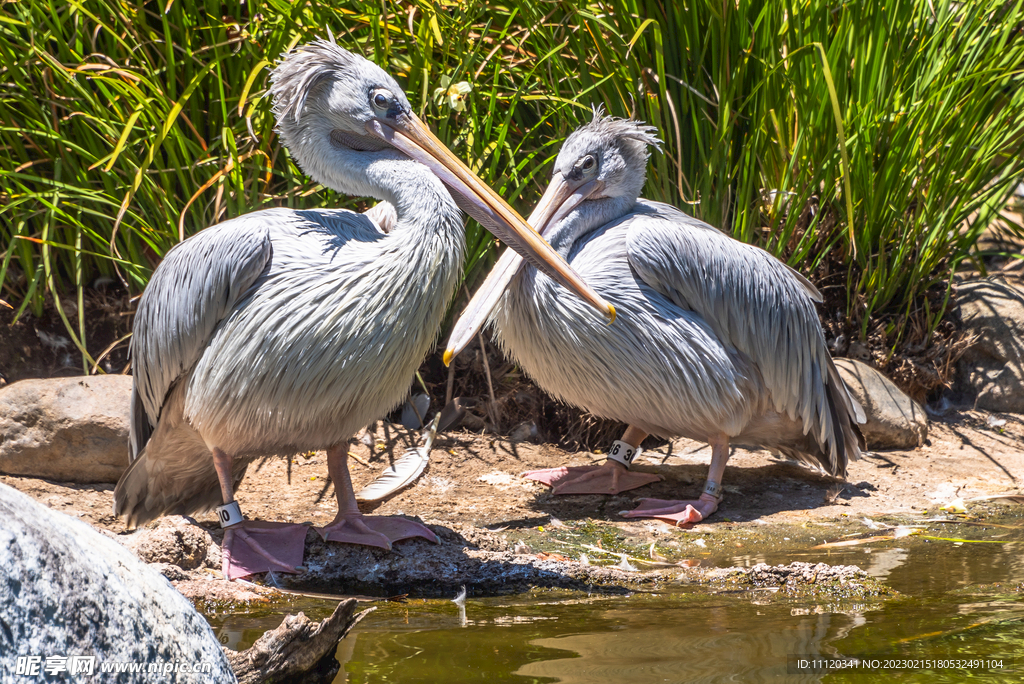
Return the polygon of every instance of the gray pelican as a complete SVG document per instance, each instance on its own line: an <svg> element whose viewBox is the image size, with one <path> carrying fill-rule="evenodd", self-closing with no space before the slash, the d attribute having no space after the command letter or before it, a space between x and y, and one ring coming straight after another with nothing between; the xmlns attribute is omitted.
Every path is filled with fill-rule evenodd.
<svg viewBox="0 0 1024 684"><path fill-rule="evenodd" d="M523 475L553 485L555 493L617 493L657 480L659 476L628 471L647 433L667 437L682 436L709 443L713 452L705 488L697 501L645 500L629 517L662 517L682 524L700 521L715 511L722 497L721 483L732 443L767 448L820 467L832 475L845 475L847 461L861 454L853 421L863 422L863 411L848 393L828 353L814 306L821 296L810 282L764 250L738 241L671 206L638 197L644 183L649 145L659 146L654 129L634 121L604 116L595 108L593 120L575 131L565 142L556 160L552 179L530 220L548 242L620 313L615 326L608 326L579 303L560 295L552 280L506 251L455 326L444 358L447 363L489 318L500 346L549 394L601 417L629 423L625 434L609 448L609 458L602 466L534 471Z"/></svg>
<svg viewBox="0 0 1024 684"><path fill-rule="evenodd" d="M334 521L319 530L324 539L390 548L392 541L417 536L437 541L430 529L406 519L363 516L358 511L347 466L348 437L404 400L410 381L432 343L461 273L465 244L460 206L534 263L614 318L614 313L520 217L464 165L417 118L398 84L378 66L327 41L317 41L294 51L273 71L271 93L280 136L303 170L321 184L347 194L376 197L384 202L365 216L346 210L299 211L281 208L253 212L203 230L170 250L147 286L136 313L131 351L134 367L130 421L131 463L115 489L115 512L137 525L166 514L189 514L217 507L225 532L225 573L230 577L266 570L296 571L306 530L244 521L233 493L254 457L326 448L339 509Z"/></svg>

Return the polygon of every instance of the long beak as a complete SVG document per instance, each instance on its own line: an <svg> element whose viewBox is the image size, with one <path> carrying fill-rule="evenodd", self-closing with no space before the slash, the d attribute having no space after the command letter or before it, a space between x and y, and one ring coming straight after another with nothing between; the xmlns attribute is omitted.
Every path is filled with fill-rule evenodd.
<svg viewBox="0 0 1024 684"><path fill-rule="evenodd" d="M469 344L486 322L491 312L497 304L508 285L518 272L523 263L523 258L510 247L503 253L454 326L443 356L444 365L448 366L453 358Z"/></svg>
<svg viewBox="0 0 1024 684"><path fill-rule="evenodd" d="M567 181L563 175L556 173L530 216L529 222L543 235L549 227L556 225L570 212L586 199L604 187L603 181L595 180L580 184Z"/></svg>
<svg viewBox="0 0 1024 684"><path fill-rule="evenodd" d="M400 151L431 169L451 190L461 195L464 202L460 203L472 216L504 242L538 268L602 312L612 322L615 317L615 309L588 286L582 279L508 204L480 179L438 139L418 117L410 113L402 116L396 125L380 120L373 120L366 125L368 133L384 140Z"/></svg>
<svg viewBox="0 0 1024 684"><path fill-rule="evenodd" d="M455 324L443 357L446 366L469 344L485 323L511 281L522 267L523 259L510 248L504 252ZM566 181L560 173L555 175L528 219L530 225L537 227L542 237L547 228L556 224L581 202L600 188L599 181L592 181L581 186L574 186Z"/></svg>

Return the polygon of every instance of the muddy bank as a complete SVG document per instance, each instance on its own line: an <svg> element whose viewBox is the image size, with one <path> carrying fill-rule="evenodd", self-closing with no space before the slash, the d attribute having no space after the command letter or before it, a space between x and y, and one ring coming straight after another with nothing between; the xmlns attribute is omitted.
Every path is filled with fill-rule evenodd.
<svg viewBox="0 0 1024 684"><path fill-rule="evenodd" d="M928 443L914 450L869 453L852 465L845 483L762 452L736 450L725 473L725 500L715 516L687 531L653 520L624 520L618 512L633 508L641 497L674 498L697 496L707 471L708 447L683 440L644 453L637 468L661 475L665 480L618 496L552 496L544 486L517 477L530 468L602 462L602 454L565 452L552 445L517 442L464 432L438 435L427 471L416 483L375 508L373 514L414 516L430 526L441 539L439 546L420 540L399 541L392 551L322 542L313 530L307 531L304 575L254 577L256 583L299 591L388 596L454 597L464 586L471 596L509 594L539 587L615 592L654 591L668 582L708 587L742 577L720 570L741 556L752 567L768 553L798 556L807 549L859 538L893 536L896 526L918 524L916 535L951 536L950 525L1024 510L971 498L1017 491L1024 476L1023 425L1018 416L956 411L933 420ZM59 511L78 517L104 531L158 566L190 599L222 604L266 600L256 584L225 583L219 578L221 532L211 513L194 519L166 518L130 535L112 515L112 485L65 485L37 479L2 476L1 480ZM252 465L237 495L243 511L251 518L323 525L333 518L337 508L323 452L290 458L270 458ZM419 439L415 433L382 422L368 444L353 441L350 465L357 489L371 480ZM801 581L793 572L776 585L833 585ZM967 500L967 511L939 509L958 500ZM978 528L967 526L957 534L968 535Z"/></svg>
<svg viewBox="0 0 1024 684"><path fill-rule="evenodd" d="M714 589L784 588L789 595L828 594L838 599L888 595L889 591L856 566L800 563L772 566L762 563L747 567L719 567L710 559L696 559L691 552L671 552L653 543L646 549L635 548L619 536L597 524L562 524L547 535L537 529L531 539L536 546L562 550L538 550L520 539L513 544L506 535L476 528L430 525L441 541L437 545L417 539L398 542L391 551L323 542L312 529L307 532L304 574L295 575L267 573L242 582L226 583L219 572L221 533L180 517L171 517L121 540L161 572L182 592L196 603L215 608L234 604L261 604L287 594L364 595L379 598L451 598L463 592L470 596L494 596L526 592L533 589L563 589L612 595L659 590L673 585ZM769 535L759 538L743 535L752 550L773 543ZM718 538L722 550L739 544ZM700 538L693 548L708 549L708 543Z"/></svg>
<svg viewBox="0 0 1024 684"><path fill-rule="evenodd" d="M602 455L563 452L553 445L518 442L464 432L437 436L428 469L416 483L376 508L374 514L415 516L430 526L442 541L437 546L422 540L399 541L391 551L323 542L312 529L307 530L303 575L256 575L252 583L225 583L220 577L220 530L211 513L194 519L169 516L130 534L112 515L113 485L69 485L29 478L0 478L51 508L86 520L157 566L181 592L199 604L226 606L272 600L274 587L299 592L452 598L465 587L470 596L500 595L542 588L615 593L655 591L671 584L707 589L776 587L780 593L812 590L839 597L886 595L885 589L854 568L773 570L758 564L767 554L800 557L805 551L831 544L885 544L899 525L915 525L913 536L971 536L987 516L1024 511L1024 507L969 501L967 510L939 510L951 502L1017 491L1024 472L1024 458L1019 447L1024 430L1019 417L964 413L933 422L929 443L915 450L869 454L852 465L845 483L762 452L736 451L725 474L726 501L713 517L687 530L654 520L623 519L618 512L632 508L641 497L670 498L695 497L707 471L708 447L682 440L645 453L638 468L661 475L666 479L616 497L588 496L553 497L543 485L518 478L519 471L558 464L580 465L603 460ZM238 493L243 511L252 518L323 524L333 519L336 505L324 453L285 459L267 459L252 466ZM380 423L370 445L353 441L350 463L356 488L368 482L419 439L416 433Z"/></svg>

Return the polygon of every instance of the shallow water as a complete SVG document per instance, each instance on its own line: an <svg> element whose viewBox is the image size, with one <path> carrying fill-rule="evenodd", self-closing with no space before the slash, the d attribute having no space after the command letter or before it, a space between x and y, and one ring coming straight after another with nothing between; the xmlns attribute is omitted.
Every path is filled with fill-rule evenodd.
<svg viewBox="0 0 1024 684"><path fill-rule="evenodd" d="M887 680L897 682L1024 681L1024 543L957 543L909 538L856 547L715 558L712 564L722 566L799 561L857 565L901 594L897 597L856 601L790 598L770 590L711 592L707 589L667 585L660 592L615 596L541 590L515 597L469 598L462 607L450 601L412 599L404 603L380 602L339 646L338 659L343 666L335 682L539 682L644 684L658 682L843 682ZM244 649L264 631L280 624L281 612L302 610L317 621L331 613L334 601L301 599L269 615L208 615L223 644ZM797 656L858 656L879 661L829 674L798 673L790 669ZM895 661L924 659L993 659L1002 667L934 670L912 662L907 670L878 669ZM1020 529L1000 536L1000 541L1024 540Z"/></svg>

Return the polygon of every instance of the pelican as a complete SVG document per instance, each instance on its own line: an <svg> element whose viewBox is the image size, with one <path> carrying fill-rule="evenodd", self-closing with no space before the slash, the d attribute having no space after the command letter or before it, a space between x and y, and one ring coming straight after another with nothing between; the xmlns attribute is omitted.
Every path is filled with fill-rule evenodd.
<svg viewBox="0 0 1024 684"><path fill-rule="evenodd" d="M612 444L607 461L601 466L533 471L523 475L552 485L555 493L619 493L661 478L627 470L648 433L667 438L681 436L709 443L713 452L706 484L698 499L685 501L644 500L628 517L663 517L681 524L701 521L717 510L731 444L766 448L817 466L834 476L845 475L848 460L861 454L854 422L863 422L863 411L848 393L828 353L814 306L821 296L810 282L764 250L738 241L671 206L638 197L644 183L649 146L660 146L655 129L638 122L610 117L595 109L592 121L575 131L565 142L556 159L552 180L529 220L543 236L620 314L614 327L571 299L561 296L551 279L506 251L455 326L444 359L448 363L489 319L501 348L548 394L600 417L628 423L624 436Z"/></svg>
<svg viewBox="0 0 1024 684"><path fill-rule="evenodd" d="M445 147L415 114L398 84L379 67L329 41L319 40L289 53L272 74L273 110L282 140L304 171L319 183L340 192L383 200L366 215L344 210L301 211L281 208L253 212L206 229L173 247L155 271L137 307L131 351L134 367L130 420L131 464L115 488L115 513L137 525L167 514L190 514L216 507L225 531L224 569L229 578L265 570L298 571L305 530L245 521L233 496L248 464L256 457L325 448L339 508L335 520L319 530L324 539L390 548L393 541L416 536L438 541L427 527L405 519L363 516L358 511L347 466L347 441L352 434L399 403L435 336L461 273L465 246L461 207L538 266L614 319L614 311L579 279L556 253L506 204Z"/></svg>

